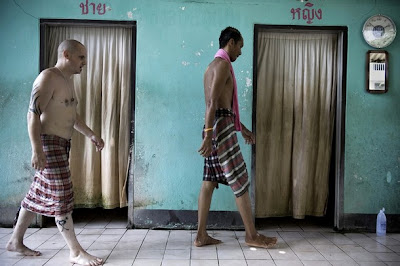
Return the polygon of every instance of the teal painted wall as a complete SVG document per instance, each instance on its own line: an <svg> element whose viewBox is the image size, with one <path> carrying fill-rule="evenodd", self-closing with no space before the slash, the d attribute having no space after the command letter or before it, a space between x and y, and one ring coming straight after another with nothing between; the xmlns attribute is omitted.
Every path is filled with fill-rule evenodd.
<svg viewBox="0 0 400 266"><path fill-rule="evenodd" d="M311 25L302 19L293 19L290 10L294 8L304 8L305 3L293 0L214 0L208 1L126 0L88 1L107 4L106 14L82 14L79 0L4 0L0 9L0 59L0 164L0 209L17 206L29 187L33 172L30 168L30 146L26 128L26 115L32 83L39 71L39 18L118 20L133 20L137 22L137 51L134 176L135 207L149 209L196 210L198 193L201 184L203 160L196 152L201 142L201 132L204 116L204 101L202 83L203 72L218 48L219 32L228 25L236 27L242 32L245 43L241 57L233 64L238 81L242 121L250 128L252 116L253 38L254 24L333 26L348 26L348 49L345 144L344 213L376 213L381 206L385 206L388 214L400 214L400 110L399 106L400 98L400 58L400 36L387 49L390 58L389 93L382 95L366 94L364 86L365 53L371 48L363 41L361 32L364 21L373 14L382 13L391 17L400 28L400 0L339 0L335 1L313 0L314 8L322 10L322 19L315 18ZM214 195L212 210L236 211L234 197L228 187L221 187ZM249 171L251 163L251 148L240 142Z"/></svg>

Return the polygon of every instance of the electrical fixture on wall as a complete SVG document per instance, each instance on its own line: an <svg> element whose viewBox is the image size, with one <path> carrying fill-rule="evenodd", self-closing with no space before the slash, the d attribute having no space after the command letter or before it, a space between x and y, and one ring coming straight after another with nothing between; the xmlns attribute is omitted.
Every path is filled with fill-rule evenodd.
<svg viewBox="0 0 400 266"><path fill-rule="evenodd" d="M386 93L388 90L388 52L383 50L368 50L366 58L366 91L372 93ZM367 44L374 48L379 49L389 46L394 40L396 36L396 27L393 21L390 17L379 14L370 17L364 22L362 33L363 33L363 37Z"/></svg>
<svg viewBox="0 0 400 266"><path fill-rule="evenodd" d="M367 92L372 93L386 93L388 90L388 52L383 50L368 50L366 58L366 88Z"/></svg>

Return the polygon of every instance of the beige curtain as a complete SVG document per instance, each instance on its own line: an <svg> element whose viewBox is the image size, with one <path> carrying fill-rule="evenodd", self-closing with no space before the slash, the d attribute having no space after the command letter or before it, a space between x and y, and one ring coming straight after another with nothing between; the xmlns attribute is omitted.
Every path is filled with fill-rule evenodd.
<svg viewBox="0 0 400 266"><path fill-rule="evenodd" d="M131 28L113 27L80 27L74 26L68 27L60 26L49 28L47 41L48 53L48 66L54 66L57 59L57 47L64 39L75 39L86 45L88 62L81 75L74 75L75 90L78 102L78 112L82 119L90 128L104 139L105 146L102 152L96 152L94 146L89 139L75 131L72 138L70 164L75 196L75 207L98 207L111 208L127 206L126 185L127 183L130 140L130 131L131 93L130 89L131 75L131 42L132 32Z"/></svg>
<svg viewBox="0 0 400 266"><path fill-rule="evenodd" d="M257 82L257 91L256 134L257 138L256 151L256 217L260 218L267 217L290 216L301 219L307 215L321 216L325 214L328 196L329 172L335 112L336 94L337 34L295 33L284 33L262 32L258 35Z"/></svg>

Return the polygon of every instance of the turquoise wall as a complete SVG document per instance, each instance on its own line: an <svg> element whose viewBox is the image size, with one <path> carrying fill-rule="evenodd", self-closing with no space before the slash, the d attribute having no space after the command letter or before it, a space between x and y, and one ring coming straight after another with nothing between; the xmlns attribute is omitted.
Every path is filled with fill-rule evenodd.
<svg viewBox="0 0 400 266"><path fill-rule="evenodd" d="M137 22L136 101L135 119L134 194L134 204L137 208L175 210L196 210L198 194L202 179L203 159L196 153L201 141L201 130L204 119L204 101L202 83L203 72L218 48L219 32L228 25L236 27L242 32L245 44L241 56L234 64L238 82L242 121L251 129L253 86L253 42L254 24L330 26L348 26L348 37L345 148L344 213L376 213L381 206L385 206L387 213L400 214L400 140L400 78L399 74L400 64L400 36L385 50L389 52L389 92L381 96L365 93L365 53L371 48L363 41L361 32L363 23L368 17L380 13L390 16L400 28L400 0L336 0L310 0L316 10L322 9L322 19L315 18L310 25L303 19L293 19L290 9L295 8L305 8L305 4L295 0L214 0L208 1L126 0L88 1L107 5L106 14L83 14L80 6L81 0L3 0L0 11L0 30L1 34L0 51L0 148L0 209L17 206L29 187L33 173L30 167L31 152L26 127L26 115L32 83L39 71L39 18L115 20L133 20ZM229 187L221 187L214 195L212 210L236 211L234 199ZM242 148L249 171L251 163L251 148L241 141Z"/></svg>

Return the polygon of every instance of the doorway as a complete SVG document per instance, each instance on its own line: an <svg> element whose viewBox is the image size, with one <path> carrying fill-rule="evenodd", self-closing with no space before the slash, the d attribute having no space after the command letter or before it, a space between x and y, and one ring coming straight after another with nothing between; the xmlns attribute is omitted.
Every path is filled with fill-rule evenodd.
<svg viewBox="0 0 400 266"><path fill-rule="evenodd" d="M343 180L345 85L347 42L347 27L274 26L268 25L255 25L254 29L253 100L253 130L257 136L257 142L253 148L252 173L252 207L256 219L271 217L293 217L301 220L307 217L327 217L335 228L341 228L343 212Z"/></svg>
<svg viewBox="0 0 400 266"><path fill-rule="evenodd" d="M128 205L128 192L132 177L130 170L134 139L133 131L135 106L134 102L136 46L136 22L132 21L60 20L56 19L40 19L40 71L55 65L57 58L57 47L63 40L74 39L79 41L87 47L87 64L80 75L74 75L74 86L78 102L77 111L81 118L90 128L104 139L105 147L101 153L96 152L90 140L77 132L73 132L70 159L71 176L74 186L74 194L75 208L82 208L113 209L120 208L126 210Z"/></svg>

